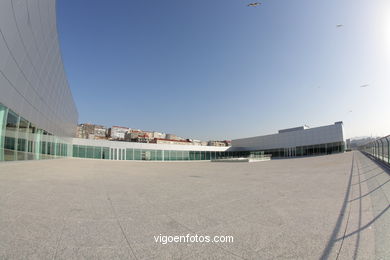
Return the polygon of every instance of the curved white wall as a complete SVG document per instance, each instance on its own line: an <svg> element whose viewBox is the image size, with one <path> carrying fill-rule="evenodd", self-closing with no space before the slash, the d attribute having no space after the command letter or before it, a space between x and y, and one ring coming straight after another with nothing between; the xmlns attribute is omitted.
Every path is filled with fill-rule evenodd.
<svg viewBox="0 0 390 260"><path fill-rule="evenodd" d="M335 124L302 130L292 131L262 136L258 136L254 137L232 140L232 149L253 150L261 150L296 147L301 146L305 146L329 143L342 142L344 141L343 132L343 125L340 123L335 123Z"/></svg>
<svg viewBox="0 0 390 260"><path fill-rule="evenodd" d="M0 0L0 102L40 128L58 136L74 136L78 118L78 114L65 74L61 57L56 26L56 0Z"/></svg>

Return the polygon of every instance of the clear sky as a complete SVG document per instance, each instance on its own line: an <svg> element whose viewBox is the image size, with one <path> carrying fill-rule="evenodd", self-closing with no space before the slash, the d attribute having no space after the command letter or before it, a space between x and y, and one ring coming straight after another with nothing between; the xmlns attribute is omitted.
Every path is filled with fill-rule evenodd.
<svg viewBox="0 0 390 260"><path fill-rule="evenodd" d="M66 73L78 108L80 122L89 122L109 126L118 125L177 134L182 137L205 139L228 139L275 133L279 129L307 124L313 127L343 121L346 137L390 134L389 110L390 106L390 0L264 0L260 7L246 7L250 1L242 0L70 0L57 0L58 28Z"/></svg>

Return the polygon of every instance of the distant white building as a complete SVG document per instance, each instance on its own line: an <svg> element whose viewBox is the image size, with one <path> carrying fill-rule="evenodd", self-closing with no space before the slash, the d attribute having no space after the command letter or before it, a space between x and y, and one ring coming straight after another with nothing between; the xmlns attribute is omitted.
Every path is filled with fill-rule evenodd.
<svg viewBox="0 0 390 260"><path fill-rule="evenodd" d="M165 138L167 139L176 140L183 140L183 138L176 136L178 135L172 134L166 134Z"/></svg>
<svg viewBox="0 0 390 260"><path fill-rule="evenodd" d="M238 151L264 151L265 153L272 154L273 157L289 157L314 155L329 154L337 152L343 152L345 149L345 145L343 133L343 124L341 121L330 125L312 128L309 128L304 126L280 130L275 134L232 140L232 149Z"/></svg>
<svg viewBox="0 0 390 260"><path fill-rule="evenodd" d="M116 126L112 126L110 130L110 135L111 139L116 140L123 140L125 139L125 135L129 130L129 128L127 127Z"/></svg>
<svg viewBox="0 0 390 260"><path fill-rule="evenodd" d="M152 139L157 138L161 139L165 139L166 138L166 134L164 133L162 133L154 131L153 133L152 131Z"/></svg>

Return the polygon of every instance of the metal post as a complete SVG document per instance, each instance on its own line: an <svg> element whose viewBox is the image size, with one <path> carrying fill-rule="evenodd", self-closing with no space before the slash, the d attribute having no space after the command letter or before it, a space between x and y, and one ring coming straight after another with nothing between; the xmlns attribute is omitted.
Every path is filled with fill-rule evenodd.
<svg viewBox="0 0 390 260"><path fill-rule="evenodd" d="M387 143L387 163L390 163L390 143L388 138L390 137L388 136L386 136L385 139Z"/></svg>
<svg viewBox="0 0 390 260"><path fill-rule="evenodd" d="M377 147L376 156L378 159L379 157L380 152L379 149L379 140L376 140Z"/></svg>
<svg viewBox="0 0 390 260"><path fill-rule="evenodd" d="M382 139L379 139L381 143L382 148L381 153L381 160L385 161L384 160L384 141L383 143Z"/></svg>

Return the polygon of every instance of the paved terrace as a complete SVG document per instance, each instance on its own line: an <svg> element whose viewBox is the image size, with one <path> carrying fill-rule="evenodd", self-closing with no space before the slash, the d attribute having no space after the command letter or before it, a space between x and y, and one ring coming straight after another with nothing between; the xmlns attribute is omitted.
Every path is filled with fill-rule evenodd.
<svg viewBox="0 0 390 260"><path fill-rule="evenodd" d="M162 259L166 258L189 259L209 258L220 259L337 259L376 259L389 257L390 221L389 199L390 195L390 175L369 159L358 152L344 154L254 163L169 162L163 163L68 159L40 161L0 163L0 259ZM234 243L172 243L165 245L154 242L154 236L163 235L230 235L234 237Z"/></svg>

